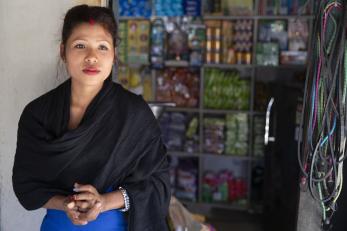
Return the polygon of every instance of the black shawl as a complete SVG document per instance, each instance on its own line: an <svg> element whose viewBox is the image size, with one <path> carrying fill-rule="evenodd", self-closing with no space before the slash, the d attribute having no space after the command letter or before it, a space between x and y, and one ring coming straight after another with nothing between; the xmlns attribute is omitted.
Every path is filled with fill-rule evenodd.
<svg viewBox="0 0 347 231"><path fill-rule="evenodd" d="M76 129L68 130L68 125L70 109L71 78L56 88L31 102L25 108L22 114L18 125L17 146L13 171L13 185L15 193L22 205L29 210L41 208L53 195L71 195L74 182L85 184L92 184L101 194L111 187L116 188L120 186L126 189L130 198L129 223L129 230L136 231L140 230L167 231L165 219L167 213L170 197L170 192L168 166L166 151L156 119L147 104L142 98L127 91L109 79L105 80L102 88L89 105L80 124Z"/></svg>

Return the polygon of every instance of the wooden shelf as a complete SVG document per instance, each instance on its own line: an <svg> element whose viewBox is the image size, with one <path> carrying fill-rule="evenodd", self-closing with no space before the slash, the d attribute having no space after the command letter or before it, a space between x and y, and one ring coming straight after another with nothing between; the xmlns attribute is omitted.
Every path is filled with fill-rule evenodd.
<svg viewBox="0 0 347 231"><path fill-rule="evenodd" d="M236 16L220 15L204 15L201 17L205 20L229 20L246 19L253 19L256 17L254 16Z"/></svg>
<svg viewBox="0 0 347 231"><path fill-rule="evenodd" d="M167 151L168 155L180 157L198 157L201 155L198 153L193 153L178 151L168 151L168 153Z"/></svg>
<svg viewBox="0 0 347 231"><path fill-rule="evenodd" d="M149 18L136 16L122 16L118 17L119 22L120 21L135 20L149 20Z"/></svg>
<svg viewBox="0 0 347 231"><path fill-rule="evenodd" d="M247 114L251 114L251 111L247 110L230 110L214 109L204 109L201 111L205 114L235 114L240 113Z"/></svg>
<svg viewBox="0 0 347 231"><path fill-rule="evenodd" d="M201 156L204 157L213 157L222 158L238 160L247 161L251 160L252 158L248 155L241 156L241 155L224 154L220 154L206 153L202 153Z"/></svg>
<svg viewBox="0 0 347 231"><path fill-rule="evenodd" d="M260 65L232 64L203 64L202 66L190 65L189 62L185 61L165 61L165 63L164 67L182 67L199 68L203 67L204 68L208 68L229 69L246 69L257 68L262 69L260 68L267 69L304 69L308 66L303 64L301 65L297 64L279 65L276 66L272 65ZM148 66L152 64L149 62L129 62L127 63L122 63L118 65L121 66L128 66L133 67L144 66Z"/></svg>
<svg viewBox="0 0 347 231"><path fill-rule="evenodd" d="M166 153L168 153L168 155L179 157L199 157L197 158L212 157L221 158L238 160L245 161L261 160L264 158L262 157L251 157L248 155L241 156L239 155L223 154L205 153L192 153L181 151L170 151L170 150Z"/></svg>
<svg viewBox="0 0 347 231"><path fill-rule="evenodd" d="M172 60L169 60L165 61L165 66L170 67L189 67L190 65L191 64L187 61L178 61Z"/></svg>
<svg viewBox="0 0 347 231"><path fill-rule="evenodd" d="M301 19L312 19L315 17L312 15L263 15L243 16L238 16L218 15L205 15L203 16L202 16L204 20L230 20L247 19L251 19L256 20L254 19L261 20L279 20L284 19L284 20L300 18Z"/></svg>
<svg viewBox="0 0 347 231"><path fill-rule="evenodd" d="M262 68L267 69L265 68L272 69L304 69L308 66L303 64L301 65L287 64L289 65L280 65L276 66L270 65L256 65L253 67L258 68Z"/></svg>
<svg viewBox="0 0 347 231"><path fill-rule="evenodd" d="M254 17L255 19L264 20L277 20L286 19L284 20L293 19L298 19L296 18L303 19L312 19L315 17L312 15L259 15Z"/></svg>
<svg viewBox="0 0 347 231"><path fill-rule="evenodd" d="M283 19L284 20L300 18L301 19L313 19L315 15L262 15L244 16L240 16L220 15L203 15L200 17L206 20L234 20L247 19L251 19L256 20L254 19L261 20L279 20ZM119 21L134 20L150 20L154 18L160 18L169 17L167 16L153 16L149 17L135 16L121 16L117 18Z"/></svg>
<svg viewBox="0 0 347 231"><path fill-rule="evenodd" d="M186 112L195 113L199 113L199 108L195 108L181 107L170 107L166 108L166 111L173 112Z"/></svg>
<svg viewBox="0 0 347 231"><path fill-rule="evenodd" d="M255 65L237 64L204 64L203 67L206 68L213 68L228 69L232 69L249 68L253 68L254 66Z"/></svg>

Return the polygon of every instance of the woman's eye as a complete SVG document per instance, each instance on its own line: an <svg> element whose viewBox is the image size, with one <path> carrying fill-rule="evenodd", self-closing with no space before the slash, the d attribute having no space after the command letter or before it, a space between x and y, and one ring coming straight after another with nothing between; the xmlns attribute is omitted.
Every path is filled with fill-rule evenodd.
<svg viewBox="0 0 347 231"><path fill-rule="evenodd" d="M82 44L78 44L74 46L76 47L74 48L82 49L86 47Z"/></svg>
<svg viewBox="0 0 347 231"><path fill-rule="evenodd" d="M108 50L108 47L104 45L101 45L99 48L99 49L104 50Z"/></svg>

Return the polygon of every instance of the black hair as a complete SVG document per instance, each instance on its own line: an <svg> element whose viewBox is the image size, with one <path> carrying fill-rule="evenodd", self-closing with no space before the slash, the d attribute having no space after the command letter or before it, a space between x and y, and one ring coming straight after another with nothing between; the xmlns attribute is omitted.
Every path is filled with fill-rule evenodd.
<svg viewBox="0 0 347 231"><path fill-rule="evenodd" d="M109 32L113 39L113 44L116 48L118 41L118 27L113 13L111 9L105 7L89 6L84 4L73 7L67 12L65 16L63 25L61 43L65 45L72 32L74 28L82 23L94 23L101 25L105 30Z"/></svg>

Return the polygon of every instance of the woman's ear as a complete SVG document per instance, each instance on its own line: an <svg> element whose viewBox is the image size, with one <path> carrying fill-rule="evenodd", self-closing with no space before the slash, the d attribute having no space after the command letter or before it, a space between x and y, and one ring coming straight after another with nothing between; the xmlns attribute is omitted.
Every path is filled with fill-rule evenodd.
<svg viewBox="0 0 347 231"><path fill-rule="evenodd" d="M60 46L60 56L63 61L66 62L65 55L65 48L64 44L61 43Z"/></svg>

